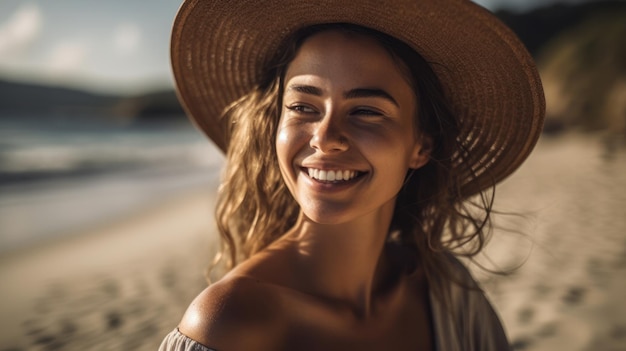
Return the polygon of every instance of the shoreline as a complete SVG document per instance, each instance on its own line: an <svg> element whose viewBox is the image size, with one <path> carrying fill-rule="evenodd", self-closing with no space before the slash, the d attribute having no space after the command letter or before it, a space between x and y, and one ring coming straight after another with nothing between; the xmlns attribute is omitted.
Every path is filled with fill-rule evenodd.
<svg viewBox="0 0 626 351"><path fill-rule="evenodd" d="M170 166L160 170L152 168L141 170L104 174L79 180L66 179L39 183L28 186L17 186L7 189L0 201L0 257L15 251L27 250L31 246L52 244L58 239L77 235L140 215L154 207L173 200L189 192L208 190L215 188L219 177L219 167Z"/></svg>

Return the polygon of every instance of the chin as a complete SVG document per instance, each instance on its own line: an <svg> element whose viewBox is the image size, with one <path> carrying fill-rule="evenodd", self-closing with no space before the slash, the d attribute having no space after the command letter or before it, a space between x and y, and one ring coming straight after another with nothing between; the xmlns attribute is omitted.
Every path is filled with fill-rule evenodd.
<svg viewBox="0 0 626 351"><path fill-rule="evenodd" d="M323 225L336 225L348 222L354 218L354 217L340 211L328 209L310 209L302 208L302 211L305 217L312 222Z"/></svg>

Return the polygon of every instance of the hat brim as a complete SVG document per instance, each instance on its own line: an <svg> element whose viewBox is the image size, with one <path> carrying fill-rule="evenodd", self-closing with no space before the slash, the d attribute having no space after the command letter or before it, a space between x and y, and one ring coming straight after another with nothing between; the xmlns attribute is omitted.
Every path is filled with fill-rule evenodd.
<svg viewBox="0 0 626 351"><path fill-rule="evenodd" d="M228 1L188 0L182 4L174 23L171 42L171 58L178 96L191 119L223 152L228 149L227 129L228 121L221 119L224 108L251 90L259 82L264 64L289 34L301 28L321 23L351 23L375 29L404 41L427 60L437 75L461 125L460 137L469 150L470 158L464 160L468 165L461 191L466 196L475 194L504 179L519 167L531 152L541 133L545 111L545 101L539 76L532 58L515 34L488 11L468 0L398 0L382 2L372 0L358 1L317 0L313 2L298 0L250 0Z"/></svg>

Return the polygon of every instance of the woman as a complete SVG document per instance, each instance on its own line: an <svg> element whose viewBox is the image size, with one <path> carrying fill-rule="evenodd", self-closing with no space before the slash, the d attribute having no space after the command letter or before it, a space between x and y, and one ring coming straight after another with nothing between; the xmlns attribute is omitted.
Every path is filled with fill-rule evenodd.
<svg viewBox="0 0 626 351"><path fill-rule="evenodd" d="M181 101L197 125L227 154L227 166L218 200L217 217L230 272L196 297L177 328L163 340L160 350L508 350L508 343L499 319L475 282L454 255L475 256L487 239L491 200L488 190L515 170L529 154L540 133L545 108L541 86L531 58L513 34L488 12L466 0L393 0L382 7L375 1L341 3L334 1L227 1L189 0L184 3L175 22L172 43L173 68Z"/></svg>

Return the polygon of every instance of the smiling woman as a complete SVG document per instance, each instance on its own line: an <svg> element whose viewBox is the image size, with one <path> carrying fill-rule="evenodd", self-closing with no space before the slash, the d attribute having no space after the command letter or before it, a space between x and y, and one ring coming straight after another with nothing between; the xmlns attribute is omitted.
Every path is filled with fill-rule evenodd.
<svg viewBox="0 0 626 351"><path fill-rule="evenodd" d="M388 52L371 38L328 29L309 38L301 47L285 73L285 93L283 97L283 107L277 133L277 156L284 181L307 218L320 223L336 223L349 222L355 219L367 226L374 225L364 219L380 217L379 211L393 213L394 199L403 184L408 168L417 169L428 160L427 152L423 152L422 141L415 125L416 97L399 67ZM335 180L337 172L355 176L343 181ZM388 227L389 223L382 223L383 227ZM315 176L310 178L309 171Z"/></svg>
<svg viewBox="0 0 626 351"><path fill-rule="evenodd" d="M161 350L500 350L509 348L503 328L485 296L455 255L473 256L481 251L488 236L493 186L516 169L530 153L540 133L544 104L540 83L531 58L513 34L488 12L466 0L393 0L382 10L374 1L338 3L330 0L306 6L298 1L231 2L224 4L199 0L186 0L175 23L172 41L172 62L180 96L190 116L227 155L228 161L218 199L217 216L228 273L197 296L178 326L163 342Z"/></svg>

